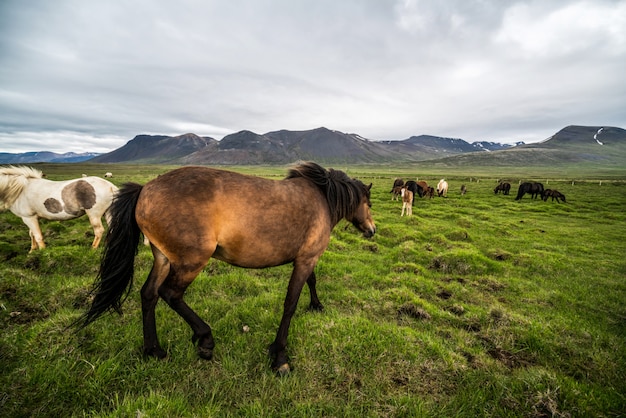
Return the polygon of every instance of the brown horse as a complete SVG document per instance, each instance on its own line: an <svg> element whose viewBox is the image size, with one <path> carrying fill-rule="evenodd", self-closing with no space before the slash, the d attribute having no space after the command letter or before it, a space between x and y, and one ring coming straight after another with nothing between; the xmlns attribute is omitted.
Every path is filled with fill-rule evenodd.
<svg viewBox="0 0 626 418"><path fill-rule="evenodd" d="M510 190L511 186L510 183L506 182L500 182L494 189L494 193L497 194L500 192L505 195L509 195Z"/></svg>
<svg viewBox="0 0 626 418"><path fill-rule="evenodd" d="M408 217L412 215L412 208L414 197L414 195L412 191L405 187L401 189L401 194L403 203L402 207L401 216L404 216L405 209Z"/></svg>
<svg viewBox="0 0 626 418"><path fill-rule="evenodd" d="M398 200L399 196L401 196L401 192L404 187L402 186L394 186L391 192L392 194L392 200Z"/></svg>
<svg viewBox="0 0 626 418"><path fill-rule="evenodd" d="M141 291L144 337L144 354L164 359L166 353L159 343L156 330L155 307L160 297L188 323L193 332L192 342L197 343L199 357L212 359L214 344L211 328L182 300L185 291L212 257L243 268L263 268L294 263L285 300L283 313L276 337L269 349L273 369L282 375L290 370L286 350L289 327L304 283L310 288L310 309L323 310L316 292L315 266L328 245L333 227L344 218L369 237L374 235L376 228L370 212L370 188L358 180L349 178L343 171L325 169L315 163L307 162L292 167L284 180L277 181L204 167L185 167L168 172L142 186L134 183L124 184L111 207L112 220L100 266L100 270L93 289L94 299L90 309L80 320L84 327L109 310L119 310L132 285L134 259L141 232L149 239L154 258L153 267ZM246 193L232 193L243 189L254 190L254 199Z"/></svg>

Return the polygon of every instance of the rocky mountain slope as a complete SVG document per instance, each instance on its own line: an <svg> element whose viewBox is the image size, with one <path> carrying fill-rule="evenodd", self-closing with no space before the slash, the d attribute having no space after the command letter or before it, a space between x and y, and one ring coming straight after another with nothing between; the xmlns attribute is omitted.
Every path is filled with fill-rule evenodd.
<svg viewBox="0 0 626 418"><path fill-rule="evenodd" d="M190 133L175 137L144 135L139 135L120 148L113 151L96 157L89 162L104 163L139 162L147 163L174 164L178 163L179 159L198 151L207 148L215 147L218 141L212 138L206 137L201 137Z"/></svg>
<svg viewBox="0 0 626 418"><path fill-rule="evenodd" d="M583 164L617 168L626 166L626 130L617 127L583 126L572 125L564 128L546 140L538 143L520 145L506 150L483 153L463 154L448 158L430 160L431 163L450 166L556 166L566 164L575 166Z"/></svg>
<svg viewBox="0 0 626 418"><path fill-rule="evenodd" d="M175 164L222 164L229 165L282 164L300 160L313 160L323 163L345 163L349 164L370 163L379 163L389 161L417 161L472 152L481 152L507 148L511 146L485 142L470 144L463 140L422 135L399 141L372 141L355 134L349 134L321 127L313 130L297 131L282 130L259 134L245 130L227 136L220 140L188 134L176 137L139 135L122 147L107 154L94 158L91 162L121 163L125 162Z"/></svg>

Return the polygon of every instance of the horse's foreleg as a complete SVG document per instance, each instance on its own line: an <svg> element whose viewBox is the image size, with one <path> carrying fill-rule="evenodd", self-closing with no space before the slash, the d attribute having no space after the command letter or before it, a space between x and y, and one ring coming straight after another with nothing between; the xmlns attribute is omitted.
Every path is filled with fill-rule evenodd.
<svg viewBox="0 0 626 418"><path fill-rule="evenodd" d="M281 374L289 373L290 368L286 351L288 333L291 320L295 312L300 295L305 282L308 282L315 266L315 262L303 265L295 262L284 303L284 310L275 340L269 347L269 354L272 361L272 369Z"/></svg>
<svg viewBox="0 0 626 418"><path fill-rule="evenodd" d="M28 226L29 230L29 235L31 239L31 247L30 252L37 249L43 249L46 247L43 238L39 223L37 217L22 217L23 222Z"/></svg>

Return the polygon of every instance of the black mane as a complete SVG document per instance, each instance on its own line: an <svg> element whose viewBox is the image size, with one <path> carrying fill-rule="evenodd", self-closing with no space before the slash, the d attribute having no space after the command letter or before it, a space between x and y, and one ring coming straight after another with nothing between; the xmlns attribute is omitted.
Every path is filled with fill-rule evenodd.
<svg viewBox="0 0 626 418"><path fill-rule="evenodd" d="M343 171L331 169L326 170L315 162L303 162L297 164L289 170L285 179L298 178L304 178L310 181L318 187L326 197L333 222L336 223L343 218L349 216L354 213L364 196L369 200L369 191L361 181L351 178Z"/></svg>

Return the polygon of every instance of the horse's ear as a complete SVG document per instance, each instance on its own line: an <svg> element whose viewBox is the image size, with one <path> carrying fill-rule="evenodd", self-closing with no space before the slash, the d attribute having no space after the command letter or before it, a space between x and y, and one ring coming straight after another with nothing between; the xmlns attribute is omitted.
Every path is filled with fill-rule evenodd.
<svg viewBox="0 0 626 418"><path fill-rule="evenodd" d="M367 187L368 192L370 190L371 190L373 183L369 183L371 184L368 186Z"/></svg>

